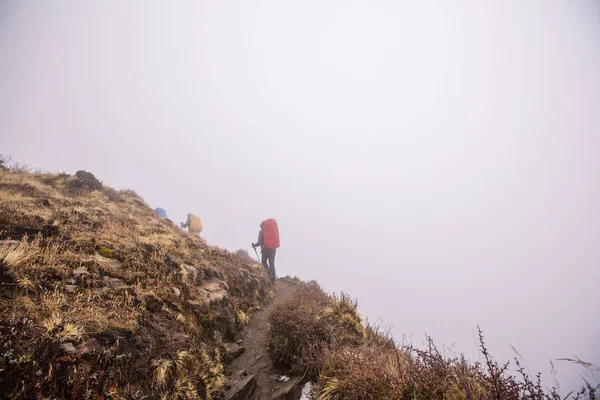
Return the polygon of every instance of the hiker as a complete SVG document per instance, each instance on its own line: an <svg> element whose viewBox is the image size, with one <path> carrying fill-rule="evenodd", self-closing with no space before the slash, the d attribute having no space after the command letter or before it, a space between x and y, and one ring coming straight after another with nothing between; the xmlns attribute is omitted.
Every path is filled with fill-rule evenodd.
<svg viewBox="0 0 600 400"><path fill-rule="evenodd" d="M168 218L166 211L162 208L159 207L154 210L157 214L163 218Z"/></svg>
<svg viewBox="0 0 600 400"><path fill-rule="evenodd" d="M260 229L257 243L252 243L253 249L259 246L261 247L262 261L263 266L267 269L272 281L275 281L276 277L275 265L274 260L275 260L276 250L280 245L280 240L278 226L276 220L271 218L264 221L260 224Z"/></svg>
<svg viewBox="0 0 600 400"><path fill-rule="evenodd" d="M193 235L198 234L202 231L203 227L202 223L199 217L188 212L187 216L187 220L184 224L182 221L181 226L183 228L188 228L188 233L195 234Z"/></svg>

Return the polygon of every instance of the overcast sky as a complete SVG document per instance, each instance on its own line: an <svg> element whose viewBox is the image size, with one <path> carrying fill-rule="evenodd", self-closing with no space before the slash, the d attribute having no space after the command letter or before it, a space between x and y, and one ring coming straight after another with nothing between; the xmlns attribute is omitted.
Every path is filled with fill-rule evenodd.
<svg viewBox="0 0 600 400"><path fill-rule="evenodd" d="M136 189L153 207L163 207L175 222L183 221L188 211L199 215L205 224L203 235L210 243L231 249L250 248L262 220L273 216L279 221L282 245L275 260L279 274L318 280L328 291L346 291L358 299L363 313L373 320L381 317L399 339L404 335L420 345L426 332L441 344L478 359L474 336L477 323L485 330L492 351L501 361L513 356L510 344L519 350L531 371L549 371L548 359L575 356L600 365L600 158L600 3L596 1L250 1L95 1L0 2L0 153L49 171L89 170L111 187ZM577 372L558 362L559 376L567 387L577 381Z"/></svg>

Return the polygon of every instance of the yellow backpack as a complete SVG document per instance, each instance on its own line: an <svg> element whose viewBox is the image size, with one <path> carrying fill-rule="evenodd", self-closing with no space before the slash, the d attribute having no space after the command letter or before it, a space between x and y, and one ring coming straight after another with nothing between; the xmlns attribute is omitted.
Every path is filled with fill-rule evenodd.
<svg viewBox="0 0 600 400"><path fill-rule="evenodd" d="M189 219L189 227L188 229L189 233L197 234L201 232L203 228L203 226L201 220L198 216L192 215Z"/></svg>

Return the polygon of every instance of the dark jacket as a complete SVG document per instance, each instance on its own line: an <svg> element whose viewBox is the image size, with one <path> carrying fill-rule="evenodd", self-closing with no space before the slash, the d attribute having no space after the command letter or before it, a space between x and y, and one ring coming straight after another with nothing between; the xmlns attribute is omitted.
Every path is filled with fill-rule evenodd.
<svg viewBox="0 0 600 400"><path fill-rule="evenodd" d="M264 251L264 241L262 228L259 232L258 237L258 241L252 246L256 247L260 246L261 248L261 252Z"/></svg>

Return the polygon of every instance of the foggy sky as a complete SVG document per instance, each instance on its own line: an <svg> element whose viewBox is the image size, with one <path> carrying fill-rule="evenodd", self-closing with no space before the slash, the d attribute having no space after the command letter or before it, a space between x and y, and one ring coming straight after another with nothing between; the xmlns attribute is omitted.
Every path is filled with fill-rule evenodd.
<svg viewBox="0 0 600 400"><path fill-rule="evenodd" d="M389 1L266 1L94 2L60 1L0 3L0 152L48 171L88 170L112 187L136 189L153 207L163 207L175 222L183 221L189 211L202 217L208 242L230 249L250 248L262 220L274 216L279 222L282 244L276 259L278 274L318 280L328 291L345 291L358 298L363 314L391 326L396 336L421 344L426 332L437 342L478 360L474 335L478 323L485 331L492 353L502 361L513 356L510 344L519 350L530 370L547 373L549 359L575 356L600 365L599 283L600 279L600 160L600 4L596 1L441 1ZM566 387L578 383L576 371L558 362L559 378Z"/></svg>

